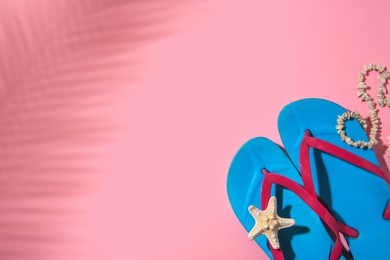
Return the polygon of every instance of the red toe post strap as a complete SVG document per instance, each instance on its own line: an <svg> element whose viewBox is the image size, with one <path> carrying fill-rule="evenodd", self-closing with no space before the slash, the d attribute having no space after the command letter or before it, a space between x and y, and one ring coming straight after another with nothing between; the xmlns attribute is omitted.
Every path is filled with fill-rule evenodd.
<svg viewBox="0 0 390 260"><path fill-rule="evenodd" d="M390 220L390 204L389 204L386 209L384 213L384 217L386 220Z"/></svg>
<svg viewBox="0 0 390 260"><path fill-rule="evenodd" d="M261 201L262 205L267 205L271 195L271 189L273 184L277 184L286 188L292 191L304 201L321 219L330 229L335 236L335 244L332 250L330 257L331 260L339 259L341 255L343 247L341 241L339 232L351 237L358 237L358 232L351 228L344 225L340 225L332 215L319 201L316 196L314 196L301 186L300 185L285 177L277 174L271 173L264 169L263 171L264 177L262 188L261 197ZM284 258L283 253L281 249L277 250L271 247L271 251L273 256L275 260L283 260Z"/></svg>
<svg viewBox="0 0 390 260"><path fill-rule="evenodd" d="M305 187L312 195L315 195L316 193L314 186L310 165L310 160L309 149L314 148L327 153L350 163L366 170L382 178L390 185L390 179L388 174L379 167L371 162L352 153L337 146L325 141L311 136L311 132L307 130L304 134L304 137L301 143L300 150L300 166L302 179ZM390 219L390 204L386 209L384 215L385 219Z"/></svg>
<svg viewBox="0 0 390 260"><path fill-rule="evenodd" d="M303 182L305 187L313 194L315 193L314 185L310 168L310 160L309 151L310 147L315 148L319 150L327 153L350 163L366 170L375 174L382 178L388 183L390 184L390 179L386 172L371 162L337 146L320 139L311 136L310 131L305 131L305 133L301 144L300 151L300 155L301 173Z"/></svg>

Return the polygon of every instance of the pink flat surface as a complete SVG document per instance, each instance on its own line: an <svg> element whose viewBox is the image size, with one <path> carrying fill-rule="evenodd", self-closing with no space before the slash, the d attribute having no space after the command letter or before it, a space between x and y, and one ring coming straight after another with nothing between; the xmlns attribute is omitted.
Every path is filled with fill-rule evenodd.
<svg viewBox="0 0 390 260"><path fill-rule="evenodd" d="M146 49L142 71L142 79L123 105L121 112L128 124L113 150L113 156L103 187L106 192L99 191L96 196L103 196L108 205L104 208L92 207L90 211L95 220L91 233L102 227L101 234L97 234L91 246L106 245L95 252L102 259L112 258L121 259L237 259L267 259L261 249L247 239L247 235L234 216L227 199L225 184L229 164L237 149L248 139L255 136L266 136L280 143L276 124L279 111L289 102L306 97L318 97L331 100L353 110L358 109L367 116L366 107L355 96L355 87L358 74L366 63L390 65L390 36L385 29L390 23L389 15L390 5L389 1L298 1L245 1L212 1L193 11L178 27L175 35L154 43ZM390 133L390 119L383 122L383 133ZM390 109L380 111L382 119L390 118Z"/></svg>
<svg viewBox="0 0 390 260"><path fill-rule="evenodd" d="M357 99L355 88L357 77L364 64L371 63L390 66L389 1L231 1L213 0L196 3L186 9L183 14L169 23L169 35L153 40L138 50L137 81L133 75L122 77L121 84L129 87L126 93L112 102L113 118L119 126L110 142L102 146L103 156L89 164L99 169L100 174L88 180L91 184L80 197L67 199L63 204L77 208L79 213L68 223L67 242L46 250L57 256L50 259L105 259L172 260L225 259L229 260L266 259L265 255L257 245L247 239L247 235L230 209L225 186L229 164L236 151L248 139L257 136L265 136L280 144L276 123L279 111L288 103L301 98L312 97L325 98L367 115L366 106ZM380 116L383 120L381 139L386 142L385 136L390 133L390 109L381 109ZM376 78L370 77L369 82L377 86ZM376 86L369 92L376 96Z"/></svg>

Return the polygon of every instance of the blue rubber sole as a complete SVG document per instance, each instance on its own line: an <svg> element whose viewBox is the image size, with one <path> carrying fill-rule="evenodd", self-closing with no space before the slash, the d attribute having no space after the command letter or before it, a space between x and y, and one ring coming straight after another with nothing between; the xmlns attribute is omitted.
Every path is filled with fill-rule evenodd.
<svg viewBox="0 0 390 260"><path fill-rule="evenodd" d="M250 140L242 146L235 156L231 164L228 175L227 186L228 196L232 207L237 217L248 233L252 228L255 222L248 211L249 204L261 208L260 199L260 192L263 179L262 169L265 168L271 172L283 175L300 184L301 180L299 173L285 154L277 145L268 139L259 137ZM299 197L289 190L273 185L272 194L278 198L278 214L282 217L296 219L296 225L279 231L279 240L284 253L285 259L296 259L300 260L313 259L328 259L330 251L333 246L333 242L324 227L320 219ZM271 259L273 259L265 236L259 236L255 241L265 252Z"/></svg>
<svg viewBox="0 0 390 260"><path fill-rule="evenodd" d="M335 216L343 222L359 231L359 237L355 239L347 238L349 244L355 259L390 259L390 247L388 246L390 233L390 221L383 220L383 212L390 198L389 188L384 180L371 173L325 153L311 149L310 154L313 179L317 193ZM354 148L341 141L335 129L337 117L345 112L344 108L332 102L321 99L304 99L289 104L281 111L278 121L279 131L282 141L294 165L299 167L299 147L305 130L310 130L313 136L336 145L353 153L377 165L377 160L372 150ZM347 134L355 140L367 140L366 134L356 120L347 121L346 130Z"/></svg>

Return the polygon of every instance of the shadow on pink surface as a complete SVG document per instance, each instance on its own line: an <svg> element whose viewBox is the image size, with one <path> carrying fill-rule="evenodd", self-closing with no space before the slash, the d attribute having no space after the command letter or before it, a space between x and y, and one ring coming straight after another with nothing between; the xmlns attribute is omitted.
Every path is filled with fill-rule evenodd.
<svg viewBox="0 0 390 260"><path fill-rule="evenodd" d="M109 119L109 107L115 99L126 93L134 80L137 60L136 51L149 41L167 34L167 22L176 15L182 5L175 1L89 0L43 1L2 1L0 11L0 169L0 259L59 259L60 256L69 259L77 255L83 244L71 231L79 210L72 205L81 195L87 193L93 184L93 179L99 172L95 164L103 152L98 151L109 139L116 127L115 121Z"/></svg>

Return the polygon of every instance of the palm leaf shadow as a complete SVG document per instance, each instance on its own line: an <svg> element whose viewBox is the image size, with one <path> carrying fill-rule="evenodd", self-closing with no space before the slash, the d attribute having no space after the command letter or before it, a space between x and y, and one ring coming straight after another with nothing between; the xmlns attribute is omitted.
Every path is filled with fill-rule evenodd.
<svg viewBox="0 0 390 260"><path fill-rule="evenodd" d="M89 180L99 172L91 163L98 155L92 151L108 140L116 127L115 123L109 121L102 111L125 89L119 86L130 86L136 63L135 51L152 39L163 36L169 31L166 22L177 16L182 5L175 1L93 0L66 0L44 1L3 1L0 6L0 259L54 259L60 252L51 248L65 248L73 242L64 232L67 216L77 213L62 204L64 200L75 198L88 191Z"/></svg>

